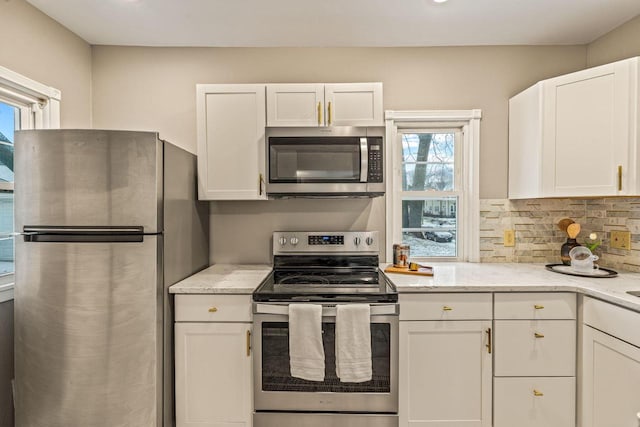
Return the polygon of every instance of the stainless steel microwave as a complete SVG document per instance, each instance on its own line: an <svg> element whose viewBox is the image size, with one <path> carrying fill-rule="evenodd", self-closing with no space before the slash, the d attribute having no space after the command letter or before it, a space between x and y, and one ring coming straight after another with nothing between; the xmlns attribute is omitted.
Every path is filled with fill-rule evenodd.
<svg viewBox="0 0 640 427"><path fill-rule="evenodd" d="M375 197L383 195L385 190L384 177L384 138L382 129L358 128L301 131L289 129L273 130L267 134L267 179L266 188L268 196L273 198L284 197Z"/></svg>

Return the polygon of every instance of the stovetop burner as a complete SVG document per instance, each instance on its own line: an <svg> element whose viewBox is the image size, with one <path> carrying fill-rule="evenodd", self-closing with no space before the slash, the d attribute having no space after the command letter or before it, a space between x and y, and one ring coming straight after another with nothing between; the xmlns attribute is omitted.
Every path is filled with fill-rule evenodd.
<svg viewBox="0 0 640 427"><path fill-rule="evenodd" d="M309 233L297 232L295 233L274 233L274 269L253 294L254 301L284 302L288 301L397 302L397 292L395 288L378 269L377 232L367 232Z"/></svg>

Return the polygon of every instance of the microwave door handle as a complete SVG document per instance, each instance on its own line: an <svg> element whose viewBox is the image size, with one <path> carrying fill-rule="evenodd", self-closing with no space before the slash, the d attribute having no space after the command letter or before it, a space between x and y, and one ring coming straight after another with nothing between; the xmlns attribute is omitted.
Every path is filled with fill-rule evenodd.
<svg viewBox="0 0 640 427"><path fill-rule="evenodd" d="M364 138L360 138L360 182L367 182L368 168L368 147L367 138L362 137Z"/></svg>

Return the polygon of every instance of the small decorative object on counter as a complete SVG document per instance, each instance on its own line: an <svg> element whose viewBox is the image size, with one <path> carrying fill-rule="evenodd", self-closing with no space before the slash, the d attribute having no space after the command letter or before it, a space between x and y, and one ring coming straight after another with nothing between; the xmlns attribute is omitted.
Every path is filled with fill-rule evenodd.
<svg viewBox="0 0 640 427"><path fill-rule="evenodd" d="M598 247L600 246L602 242L598 239L598 235L594 232L589 235L588 239L585 240L584 245L585 246L592 252Z"/></svg>
<svg viewBox="0 0 640 427"><path fill-rule="evenodd" d="M565 265L571 265L571 259L569 254L572 249L576 247L581 246L575 238L567 238L567 240L561 247L560 254L562 263Z"/></svg>
<svg viewBox="0 0 640 427"><path fill-rule="evenodd" d="M405 244L393 244L393 266L399 268L408 268L409 266L410 246Z"/></svg>
<svg viewBox="0 0 640 427"><path fill-rule="evenodd" d="M568 236L567 240L561 247L560 254L561 260L564 265L570 265L571 259L569 253L574 247L581 246L577 241L576 238L579 233L581 228L579 224L568 218L564 218L558 223L558 227L562 230L566 232Z"/></svg>
<svg viewBox="0 0 640 427"><path fill-rule="evenodd" d="M598 260L600 258L597 256L592 254L592 253L587 247L581 246L577 246L572 248L569 254L571 261L570 265L573 270L580 272L587 273L591 273L594 269L598 269L598 265L594 265L594 261Z"/></svg>

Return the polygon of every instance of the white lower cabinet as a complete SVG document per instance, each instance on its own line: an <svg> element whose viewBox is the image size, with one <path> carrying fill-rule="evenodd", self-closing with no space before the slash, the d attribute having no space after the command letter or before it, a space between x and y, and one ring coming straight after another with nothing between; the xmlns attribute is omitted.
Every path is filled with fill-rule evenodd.
<svg viewBox="0 0 640 427"><path fill-rule="evenodd" d="M492 376L491 339L491 294L479 294L428 294L400 295L399 404L399 426L404 427L491 427ZM458 318L467 319L476 315L481 318L476 320L458 320ZM419 310L422 303L426 309Z"/></svg>
<svg viewBox="0 0 640 427"><path fill-rule="evenodd" d="M576 427L576 422L576 319L576 295L567 293L495 293L494 298L495 321L494 388L494 427Z"/></svg>
<svg viewBox="0 0 640 427"><path fill-rule="evenodd" d="M494 401L501 403L494 408L494 426L523 427L575 427L575 411L566 408L575 408L575 377L496 377L494 383Z"/></svg>
<svg viewBox="0 0 640 427"><path fill-rule="evenodd" d="M247 321L226 321L229 317L229 312L225 310L226 299L234 300L237 296L224 297L199 295L177 295L176 300L175 349L175 389L176 427L252 427L252 367L250 353L250 343L251 323ZM210 317L220 313L225 321L209 321ZM196 307L191 302L202 299L204 306ZM241 312L237 320L246 320L245 313ZM195 318L201 321L180 321L184 318Z"/></svg>
<svg viewBox="0 0 640 427"><path fill-rule="evenodd" d="M640 314L606 303L585 297L585 309L583 333L582 390L582 427L638 427L640 423L640 339ZM614 334L624 337L625 341L609 334ZM593 327L601 328L603 332Z"/></svg>

